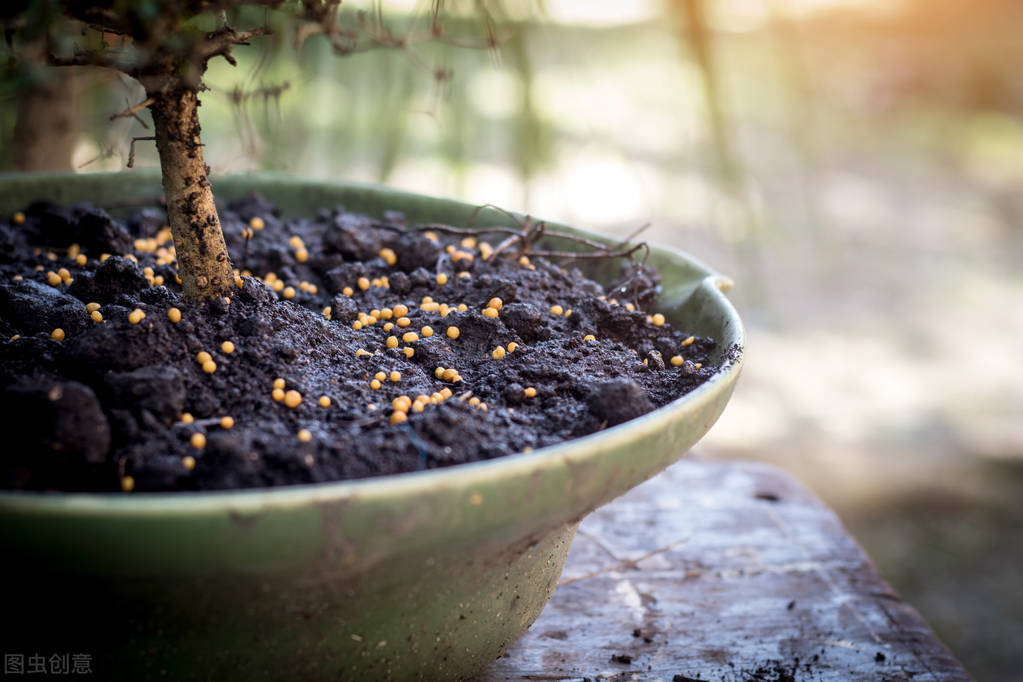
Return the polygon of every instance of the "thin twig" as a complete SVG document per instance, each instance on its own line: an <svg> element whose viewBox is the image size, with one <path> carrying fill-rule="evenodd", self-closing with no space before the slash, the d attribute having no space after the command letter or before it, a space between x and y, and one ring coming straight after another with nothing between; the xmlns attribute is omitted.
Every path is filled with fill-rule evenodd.
<svg viewBox="0 0 1023 682"><path fill-rule="evenodd" d="M130 144L129 155L126 166L133 169L135 156L135 145L136 141L156 141L156 136L141 136L139 137L133 137Z"/></svg>
<svg viewBox="0 0 1023 682"><path fill-rule="evenodd" d="M143 101L118 113L114 114L108 118L112 121L121 118L133 117L142 125L144 129L148 129L147 125L137 114L142 110L153 104L155 100L150 97Z"/></svg>
<svg viewBox="0 0 1023 682"><path fill-rule="evenodd" d="M647 223L634 230L615 246L608 251L618 251L627 247L640 234L650 227L651 223ZM645 264L650 252L649 247L646 242L640 242L632 250L622 254L624 256L629 256L641 247L645 248L645 253L641 263ZM560 265L565 266L573 260L581 257L579 253L575 253L566 257L561 261ZM537 252L533 252L537 255L544 255ZM557 257L555 256L546 256L549 257Z"/></svg>
<svg viewBox="0 0 1023 682"><path fill-rule="evenodd" d="M509 218L518 225L524 228L523 223L513 214L504 208L494 204L486 203L476 207L470 215L469 221L469 225L473 225L479 215L483 210L488 208L500 212ZM526 216L526 224L530 220L529 216Z"/></svg>
<svg viewBox="0 0 1023 682"><path fill-rule="evenodd" d="M533 225L531 216L526 216L525 223L520 233L514 237L510 237L501 242L493 251L491 258L495 258L517 241L521 243L519 251L519 257L528 251L532 243L539 239L545 228L544 224L542 221Z"/></svg>
<svg viewBox="0 0 1023 682"><path fill-rule="evenodd" d="M645 231L652 225L648 222L640 226L627 235L615 248L620 248L625 246Z"/></svg>
<svg viewBox="0 0 1023 682"><path fill-rule="evenodd" d="M414 226L412 229L422 232L433 231L455 234L461 234L467 236L479 236L490 233L521 235L521 230L505 227L495 226L484 228L461 228L435 223L427 223ZM383 227L390 227L385 225L380 225Z"/></svg>
<svg viewBox="0 0 1023 682"><path fill-rule="evenodd" d="M649 250L648 246L645 242L641 242L627 249L617 250L609 250L605 249L589 253L581 252L554 251L542 250L534 250L530 251L531 255L548 258L583 259L611 258L628 257L641 249Z"/></svg>
<svg viewBox="0 0 1023 682"><path fill-rule="evenodd" d="M418 231L432 231L469 236L481 236L487 234L506 234L511 236L495 248L491 255L491 260L514 243L521 241L525 247L523 251L537 256L551 258L586 259L628 257L644 248L649 255L649 246L644 242L630 245L628 239L613 247L574 234L548 229L543 221L530 225L531 219L527 216L528 229L520 230L513 228L494 226L483 228L461 228L433 223L418 225L411 229ZM538 250L531 246L543 238L560 239L574 242L592 248L593 252L572 252L552 250ZM404 228L379 223L380 227L399 230ZM648 224L640 227L632 234L637 234L648 228Z"/></svg>

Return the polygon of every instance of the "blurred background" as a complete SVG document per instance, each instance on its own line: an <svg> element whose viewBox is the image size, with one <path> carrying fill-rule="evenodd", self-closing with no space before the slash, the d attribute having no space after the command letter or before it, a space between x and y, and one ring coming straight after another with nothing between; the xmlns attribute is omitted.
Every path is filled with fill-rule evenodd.
<svg viewBox="0 0 1023 682"><path fill-rule="evenodd" d="M494 30L501 44L492 51L423 44L413 52L377 51L341 58L313 39L297 54L284 36L235 53L240 65L212 64L202 108L206 159L216 175L269 168L302 176L386 183L403 189L485 203L622 236L649 222L644 239L683 248L736 280L732 296L749 327L747 365L734 400L697 452L702 457L766 460L792 473L835 509L893 585L924 616L978 680L1020 680L1023 597L1023 191L1023 2L1012 0L549 0L481 11L475 2L451 10L450 19L483 36ZM135 118L107 118L144 97L129 80L101 73L27 74L6 71L0 87L3 168L71 167L86 172L124 168L132 136L150 135ZM384 4L386 15L399 26L416 22L429 9L404 0ZM136 166L156 165L152 143L137 143ZM15 97L31 84L34 98Z"/></svg>

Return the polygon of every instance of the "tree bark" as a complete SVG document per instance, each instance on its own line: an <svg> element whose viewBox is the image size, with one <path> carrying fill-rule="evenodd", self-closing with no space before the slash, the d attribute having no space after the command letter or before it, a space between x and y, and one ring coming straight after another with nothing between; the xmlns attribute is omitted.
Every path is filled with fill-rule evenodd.
<svg viewBox="0 0 1023 682"><path fill-rule="evenodd" d="M206 299L219 296L230 296L234 289L234 276L208 177L209 169L204 163L198 112L199 100L196 92L185 88L147 93L154 101L150 107L154 124L156 142L161 164L163 186L178 265L178 271L185 296L191 299Z"/></svg>

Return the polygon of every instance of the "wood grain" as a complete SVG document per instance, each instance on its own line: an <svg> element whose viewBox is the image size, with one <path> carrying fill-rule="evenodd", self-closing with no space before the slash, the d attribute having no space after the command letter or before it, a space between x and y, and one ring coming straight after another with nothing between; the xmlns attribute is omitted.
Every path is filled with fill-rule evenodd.
<svg viewBox="0 0 1023 682"><path fill-rule="evenodd" d="M557 590L549 605L523 638L481 676L481 680L860 680L970 680L970 676L919 616L886 583L832 511L786 474L764 464L686 459L588 517L580 527Z"/></svg>

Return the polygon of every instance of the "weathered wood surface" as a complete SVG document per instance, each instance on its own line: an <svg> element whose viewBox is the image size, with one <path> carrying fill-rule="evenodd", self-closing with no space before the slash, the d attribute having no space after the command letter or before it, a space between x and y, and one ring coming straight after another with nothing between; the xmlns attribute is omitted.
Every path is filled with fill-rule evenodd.
<svg viewBox="0 0 1023 682"><path fill-rule="evenodd" d="M915 611L897 596L830 510L795 481L778 470L759 463L684 460L584 520L572 548L558 588L547 608L525 636L487 670L481 680L849 680L969 680L966 672Z"/></svg>

